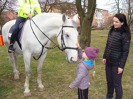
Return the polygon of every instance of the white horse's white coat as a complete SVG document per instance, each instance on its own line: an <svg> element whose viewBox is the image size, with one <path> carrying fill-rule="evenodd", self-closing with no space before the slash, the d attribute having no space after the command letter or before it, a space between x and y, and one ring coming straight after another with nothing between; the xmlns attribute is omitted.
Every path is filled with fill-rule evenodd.
<svg viewBox="0 0 133 99"><path fill-rule="evenodd" d="M47 44L46 45L45 47L49 47L51 42L48 38L50 38L50 39L54 36L60 35L57 38L59 45L64 47L68 47L77 48L77 45L76 45L78 38L78 33L74 23L72 19L70 19L67 17L63 17L63 15L54 13L44 13L37 15L31 19L34 21L28 20L25 24L23 30L23 34L21 38L22 50L19 47L16 41L14 45L15 49L15 53L9 53L10 58L13 66L14 77L15 79L19 79L19 74L17 62L17 58L18 54L23 54L23 55L25 66L26 77L24 87L25 87L24 94L26 96L27 96L31 95L29 87L29 80L31 72L30 69L30 61L32 56L34 56L38 57L40 54L42 50L42 47L39 41L44 45ZM44 48L41 56L38 61L38 64L37 69L38 75L37 80L38 86L42 91L44 87L42 83L41 78L42 65L47 53L47 49L48 48ZM9 45L8 34L10 28L15 22L15 20L11 21L10 21L5 24L2 29L3 38L6 46L8 48ZM67 58L69 62L77 61L77 50L73 49L65 49L64 51L66 54ZM61 39L61 35L64 35L63 36L64 42L65 45L61 45L62 40ZM71 27L61 27L63 26L73 26ZM33 33L34 30L35 35L36 33L37 38L35 36ZM33 29L33 30L31 28L30 23L30 21ZM43 34L45 34L49 37L47 38L47 37ZM62 33L62 29L63 30L63 34ZM48 43L46 44L46 43L48 40ZM38 26L39 28L36 27ZM35 21L35 25L34 23ZM40 27L40 31L39 29ZM72 28L73 27L75 28ZM38 38L38 41L37 39Z"/></svg>

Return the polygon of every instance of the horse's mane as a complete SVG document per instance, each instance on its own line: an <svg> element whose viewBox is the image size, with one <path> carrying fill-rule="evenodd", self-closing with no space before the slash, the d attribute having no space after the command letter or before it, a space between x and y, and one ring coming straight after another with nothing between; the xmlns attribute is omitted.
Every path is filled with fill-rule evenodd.
<svg viewBox="0 0 133 99"><path fill-rule="evenodd" d="M39 14L34 17L33 19L36 19L42 16L44 17L45 20L45 16L49 19L51 17L57 17L62 19L63 14L59 13L44 13L46 12ZM66 23L64 24L69 25L70 25L74 27L75 28L77 28L77 24L76 23L73 19L66 15L65 14L66 19Z"/></svg>

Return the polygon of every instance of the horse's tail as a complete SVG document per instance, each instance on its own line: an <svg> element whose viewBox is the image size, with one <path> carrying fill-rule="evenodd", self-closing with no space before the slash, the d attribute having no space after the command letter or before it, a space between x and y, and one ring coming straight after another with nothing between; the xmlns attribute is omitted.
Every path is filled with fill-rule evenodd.
<svg viewBox="0 0 133 99"><path fill-rule="evenodd" d="M4 24L2 28L2 34L4 43L7 44L9 43L8 34L11 27L14 23L16 21L13 20L11 21L10 21Z"/></svg>

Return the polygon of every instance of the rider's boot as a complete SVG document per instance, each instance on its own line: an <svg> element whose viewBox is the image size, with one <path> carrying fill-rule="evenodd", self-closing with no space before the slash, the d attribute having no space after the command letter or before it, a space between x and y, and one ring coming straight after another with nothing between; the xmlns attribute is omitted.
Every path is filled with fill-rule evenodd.
<svg viewBox="0 0 133 99"><path fill-rule="evenodd" d="M8 48L8 53L13 53L15 50L13 46L13 45L15 42L15 36L17 36L13 33L12 33L10 41L10 44Z"/></svg>
<svg viewBox="0 0 133 99"><path fill-rule="evenodd" d="M13 48L13 44L12 42L9 46L8 51L8 53L12 53L16 50Z"/></svg>

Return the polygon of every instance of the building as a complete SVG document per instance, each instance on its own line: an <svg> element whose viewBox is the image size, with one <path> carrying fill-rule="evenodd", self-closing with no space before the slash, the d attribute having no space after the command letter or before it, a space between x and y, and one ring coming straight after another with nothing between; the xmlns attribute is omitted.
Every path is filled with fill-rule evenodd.
<svg viewBox="0 0 133 99"><path fill-rule="evenodd" d="M96 8L93 20L92 26L96 28L103 28L107 26L109 15L109 11L108 10Z"/></svg>

